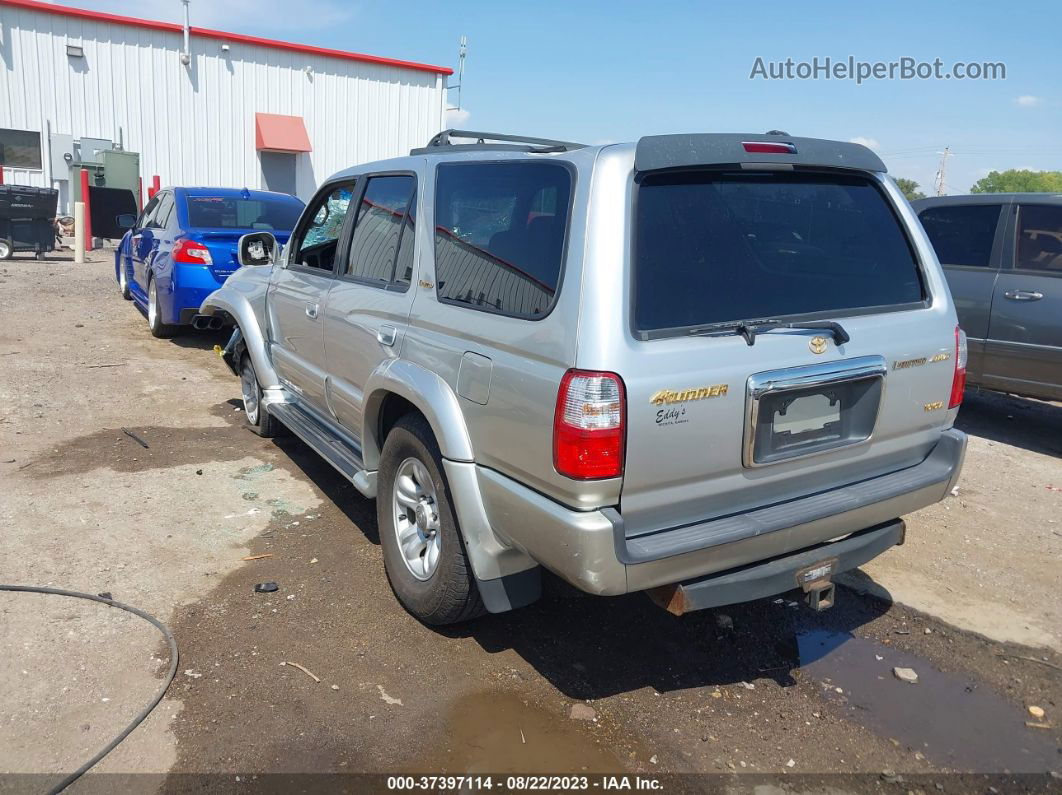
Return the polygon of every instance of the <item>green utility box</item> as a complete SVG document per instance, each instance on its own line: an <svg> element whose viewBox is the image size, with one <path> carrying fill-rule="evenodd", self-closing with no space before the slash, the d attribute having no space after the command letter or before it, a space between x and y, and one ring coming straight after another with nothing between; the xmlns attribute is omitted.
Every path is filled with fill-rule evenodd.
<svg viewBox="0 0 1062 795"><path fill-rule="evenodd" d="M139 153L120 150L103 150L98 153L101 162L89 162L71 165L69 178L71 202L81 201L81 169L89 171L89 186L125 189L130 191L134 197L138 196L140 167Z"/></svg>

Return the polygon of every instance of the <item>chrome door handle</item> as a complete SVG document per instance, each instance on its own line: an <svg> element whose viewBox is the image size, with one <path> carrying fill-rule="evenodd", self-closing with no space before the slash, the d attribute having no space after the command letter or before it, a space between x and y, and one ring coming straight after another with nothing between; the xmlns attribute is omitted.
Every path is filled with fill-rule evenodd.
<svg viewBox="0 0 1062 795"><path fill-rule="evenodd" d="M307 304L305 308L305 315L311 319L317 319L319 306L318 304Z"/></svg>
<svg viewBox="0 0 1062 795"><path fill-rule="evenodd" d="M1034 301L1042 299L1044 296L1042 292L1034 291L1017 290L1015 291L1007 291L1003 294L1006 298L1017 301Z"/></svg>
<svg viewBox="0 0 1062 795"><path fill-rule="evenodd" d="M386 346L393 346L396 340L397 330L395 327L388 325L383 325L378 329L377 338L379 343Z"/></svg>

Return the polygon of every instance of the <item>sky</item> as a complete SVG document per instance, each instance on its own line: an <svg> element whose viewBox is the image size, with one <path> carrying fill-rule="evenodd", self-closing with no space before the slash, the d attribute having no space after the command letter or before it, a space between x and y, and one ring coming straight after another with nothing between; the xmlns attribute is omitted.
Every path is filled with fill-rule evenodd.
<svg viewBox="0 0 1062 795"><path fill-rule="evenodd" d="M844 2L624 2L537 1L532 3L482 2L379 2L348 0L191 0L192 25L455 67L459 36L469 38L460 112L451 113L451 126L596 143L635 140L643 135L684 132L762 132L778 128L792 135L859 141L878 151L894 176L914 179L932 194L941 152L949 146L945 185L948 193L963 193L992 169L1062 169L1062 51L1059 47L1062 5L1058 0L860 3ZM850 55L857 61L941 60L946 72L957 62L1005 63L1006 79L872 80L767 80L749 77L756 62L847 60ZM168 21L181 21L180 0L70 0L69 5Z"/></svg>

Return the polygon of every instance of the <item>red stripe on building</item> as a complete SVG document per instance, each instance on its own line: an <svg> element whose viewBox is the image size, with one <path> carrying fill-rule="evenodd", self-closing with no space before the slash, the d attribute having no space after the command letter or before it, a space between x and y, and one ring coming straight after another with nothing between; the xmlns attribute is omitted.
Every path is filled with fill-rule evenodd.
<svg viewBox="0 0 1062 795"><path fill-rule="evenodd" d="M214 39L232 43L240 43L320 56L446 75L454 74L450 68L320 47L196 27L192 26L190 30L191 35ZM179 24L125 16L76 8L35 0L0 0L0 5L100 22L119 24L146 29L183 34L183 27Z"/></svg>

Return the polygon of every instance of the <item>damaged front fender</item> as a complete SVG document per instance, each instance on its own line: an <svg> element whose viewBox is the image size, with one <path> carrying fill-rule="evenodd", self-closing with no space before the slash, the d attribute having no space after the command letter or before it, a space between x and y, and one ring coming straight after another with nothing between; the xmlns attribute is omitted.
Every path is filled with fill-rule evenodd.
<svg viewBox="0 0 1062 795"><path fill-rule="evenodd" d="M265 267L245 267L230 276L222 287L207 296L200 308L200 314L210 316L224 315L228 317L238 330L240 338L232 338L221 353L233 371L238 373L238 363L235 359L241 346L250 357L260 385L264 389L281 385L272 364L267 349L268 329L267 296L272 268Z"/></svg>

